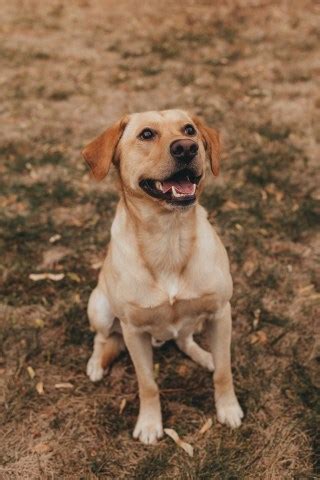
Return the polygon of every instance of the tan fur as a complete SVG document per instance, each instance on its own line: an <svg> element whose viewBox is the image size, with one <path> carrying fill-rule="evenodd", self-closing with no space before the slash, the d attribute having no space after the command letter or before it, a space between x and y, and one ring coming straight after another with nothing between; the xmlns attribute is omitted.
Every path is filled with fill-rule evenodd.
<svg viewBox="0 0 320 480"><path fill-rule="evenodd" d="M211 128L204 124L202 120L198 117L194 116L193 120L195 124L199 129L203 138L208 154L210 162L212 172L216 177L219 173L220 168L221 150L221 145L220 136L217 130Z"/></svg>
<svg viewBox="0 0 320 480"><path fill-rule="evenodd" d="M93 174L96 179L101 180L106 176L110 168L111 162L115 160L115 156L116 148L126 125L126 118L124 118L107 129L98 137L89 144L87 146L82 152L83 156L90 167Z"/></svg>
<svg viewBox="0 0 320 480"><path fill-rule="evenodd" d="M200 364L212 371L215 363L215 395L218 420L233 427L239 426L243 415L233 390L230 355L231 327L231 313L229 301L232 294L232 283L226 251L215 231L209 223L204 209L197 203L185 209L170 206L165 201L150 197L138 184L144 178L163 179L175 173L176 166L170 154L169 145L175 140L184 138L183 126L190 122L198 129L195 138L200 150L192 163L202 177L196 191L197 198L203 189L206 158L210 161L214 176L219 173L220 151L219 135L216 130L208 127L199 119L179 110L170 110L161 112L148 112L130 115L112 127L84 150L84 155L98 180L106 174L112 161L117 165L121 197L112 227L108 253L101 271L98 284L90 297L88 312L91 323L97 331L94 351L87 368L88 374L93 381L99 380L103 373L103 364L109 355L106 344L115 331L122 333L135 367L138 378L140 398L140 412L134 435L145 443L154 443L162 434L161 410L158 389L153 377L151 337L159 341L174 338L179 348ZM204 351L193 341L193 333L198 329L204 314L208 316L212 355ZM138 137L142 129L148 127L154 129L158 134L153 141L142 142ZM110 358L115 355L110 344Z"/></svg>
<svg viewBox="0 0 320 480"><path fill-rule="evenodd" d="M124 349L124 343L121 335L117 334L118 333L113 333L107 338L103 349L101 363L102 367L105 371Z"/></svg>

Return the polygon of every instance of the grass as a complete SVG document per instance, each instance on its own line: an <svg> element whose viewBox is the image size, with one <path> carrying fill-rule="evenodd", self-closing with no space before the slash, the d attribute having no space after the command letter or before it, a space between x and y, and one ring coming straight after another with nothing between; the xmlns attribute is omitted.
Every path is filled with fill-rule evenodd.
<svg viewBox="0 0 320 480"><path fill-rule="evenodd" d="M156 55L161 59L159 60L168 60L173 59L179 56L180 51L178 43L174 41L170 41L166 39L160 39L162 38L155 40L154 41L151 46L151 52Z"/></svg>
<svg viewBox="0 0 320 480"><path fill-rule="evenodd" d="M281 141L287 139L290 134L290 129L287 127L276 127L272 126L269 122L269 124L264 125L259 128L258 131L261 135L272 141Z"/></svg>
<svg viewBox="0 0 320 480"><path fill-rule="evenodd" d="M57 90L50 94L49 99L55 101L64 101L69 98L72 94L72 92L67 90Z"/></svg>
<svg viewBox="0 0 320 480"><path fill-rule="evenodd" d="M33 11L14 1L3 13L1 105L5 116L0 147L0 248L2 253L0 269L0 383L1 389L0 478L6 480L70 479L175 479L179 480L244 479L315 479L320 475L318 438L319 408L318 358L315 331L319 298L319 283L316 259L319 210L316 188L318 184L316 140L316 120L319 101L315 87L316 69L314 62L316 35L313 7L307 1L292 8L267 1L260 5L231 4L212 6L212 2L185 3L182 9L166 0L141 7L127 1L122 5L112 3L103 12L90 2L48 6L46 2L37 2ZM220 180L207 175L207 185L201 200L228 250L234 283L232 364L236 390L246 415L241 429L233 432L216 423L211 375L194 364L170 342L154 352L154 362L159 365L158 383L160 387L164 425L177 431L184 440L195 446L192 459L166 436L154 447L145 447L131 438L138 411L137 381L130 358L125 351L99 384L90 384L84 372L92 347L93 334L89 328L86 312L88 297L98 278L97 264L104 258L118 197L111 177L97 186L89 179L79 152L88 139L126 112L176 107L190 108L223 131L225 143ZM45 270L42 261L52 248L68 248L72 251ZM29 274L47 271L66 275L59 281L31 281ZM198 431L210 416L214 426L202 436ZM38 394L39 381L43 383L44 394ZM127 402L122 414L119 407L124 398ZM61 383L70 383L69 388L56 388ZM67 89L72 74L74 89ZM197 341L206 345L204 334ZM29 366L36 375L31 379Z"/></svg>
<svg viewBox="0 0 320 480"><path fill-rule="evenodd" d="M313 198L308 195L306 195L302 200L301 204L298 207L294 212L290 212L287 217L283 217L279 219L280 227L284 234L286 234L295 241L301 239L308 231L313 230L319 225L320 216L319 215L319 202Z"/></svg>

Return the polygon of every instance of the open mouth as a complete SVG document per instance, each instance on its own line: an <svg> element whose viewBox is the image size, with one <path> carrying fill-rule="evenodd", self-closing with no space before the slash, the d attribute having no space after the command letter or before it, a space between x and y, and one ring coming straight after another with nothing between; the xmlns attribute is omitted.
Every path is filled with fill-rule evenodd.
<svg viewBox="0 0 320 480"><path fill-rule="evenodd" d="M163 180L145 179L140 182L140 187L148 194L153 197L164 200L168 203L175 205L184 206L191 205L196 199L196 189L202 175L197 176L191 169L184 169Z"/></svg>

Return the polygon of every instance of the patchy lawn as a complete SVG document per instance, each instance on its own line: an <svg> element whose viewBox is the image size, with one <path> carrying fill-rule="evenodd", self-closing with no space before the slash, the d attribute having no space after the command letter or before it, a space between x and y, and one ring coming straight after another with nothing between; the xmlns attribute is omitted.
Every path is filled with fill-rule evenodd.
<svg viewBox="0 0 320 480"><path fill-rule="evenodd" d="M1 68L0 201L1 296L0 301L0 358L1 388L0 479L140 479L316 479L320 473L316 434L319 423L319 376L315 373L320 354L320 337L315 328L320 299L316 252L319 247L318 171L320 130L319 49L319 8L314 1L296 0L289 2L230 0L224 2L151 0L147 2L82 0L19 2L1 2L0 49ZM110 375L97 385L91 384L84 373L93 342L85 313L89 293L96 283L99 265L104 255L117 199L112 176L98 186L91 180L79 152L85 143L125 112L177 107L192 110L223 131L225 147L220 180L209 178L202 201L220 232L230 254L234 281L233 314L234 319L233 364L236 389L245 412L244 426L234 432L217 424L214 414L211 375L188 360L170 343L155 352L165 427L173 428L196 449L192 459L167 436L154 447L146 447L130 438L138 410L137 385L132 363L126 353L114 364ZM61 280L32 281L28 275L45 272L60 274ZM213 415L213 427L202 436L198 429Z"/></svg>

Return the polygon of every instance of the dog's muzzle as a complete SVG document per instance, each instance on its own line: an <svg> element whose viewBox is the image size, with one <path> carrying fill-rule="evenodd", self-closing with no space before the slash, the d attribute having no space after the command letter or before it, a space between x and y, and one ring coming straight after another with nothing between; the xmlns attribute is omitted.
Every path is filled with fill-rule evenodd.
<svg viewBox="0 0 320 480"><path fill-rule="evenodd" d="M171 143L170 148L170 152L173 158L181 164L187 165L194 159L198 152L199 148L198 144L194 141L189 139L181 139L175 141Z"/></svg>

